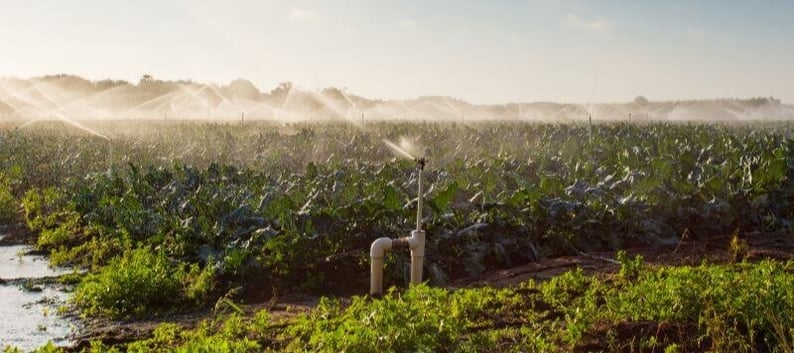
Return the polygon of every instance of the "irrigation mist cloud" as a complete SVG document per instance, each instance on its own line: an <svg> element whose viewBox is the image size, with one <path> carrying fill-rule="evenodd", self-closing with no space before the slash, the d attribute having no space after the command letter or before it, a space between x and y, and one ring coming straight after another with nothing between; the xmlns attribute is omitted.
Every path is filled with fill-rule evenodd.
<svg viewBox="0 0 794 353"><path fill-rule="evenodd" d="M589 119L626 121L661 120L683 121L688 120L727 121L762 120L789 120L794 118L794 108L772 97L658 102L639 97L630 102L578 104L549 102L513 103L490 105L476 105L457 98L442 96L421 97L407 100L387 100L362 97L344 89L330 88L319 90L302 89L288 82L263 92L250 81L239 79L224 85L198 83L190 81L164 81L145 75L136 83L114 80L90 81L73 75L55 75L28 79L0 78L0 119L20 121L25 126L43 120L62 120L74 125L84 120L201 120L224 121L267 120L286 122L341 120L360 125L368 121L392 120L465 122L496 120L575 122Z"/></svg>

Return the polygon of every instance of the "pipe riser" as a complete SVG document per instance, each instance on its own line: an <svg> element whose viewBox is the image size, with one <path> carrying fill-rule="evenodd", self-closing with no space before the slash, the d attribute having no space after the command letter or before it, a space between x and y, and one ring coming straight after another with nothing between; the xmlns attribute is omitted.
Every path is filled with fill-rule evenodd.
<svg viewBox="0 0 794 353"><path fill-rule="evenodd" d="M371 258L371 280L370 295L374 296L383 294L383 276L384 258Z"/></svg>
<svg viewBox="0 0 794 353"><path fill-rule="evenodd" d="M412 256L411 261L411 268L410 285L416 285L422 283L423 272L423 268L424 256Z"/></svg>
<svg viewBox="0 0 794 353"><path fill-rule="evenodd" d="M411 232L411 236L409 242L411 246L411 276L410 281L411 285L422 283L425 248L426 239L425 232L421 230L416 230Z"/></svg>
<svg viewBox="0 0 794 353"><path fill-rule="evenodd" d="M417 205L417 209L416 230L418 231L422 229L422 224L421 222L422 218L423 196L423 184L422 186L423 173L421 168L418 173L418 188Z"/></svg>

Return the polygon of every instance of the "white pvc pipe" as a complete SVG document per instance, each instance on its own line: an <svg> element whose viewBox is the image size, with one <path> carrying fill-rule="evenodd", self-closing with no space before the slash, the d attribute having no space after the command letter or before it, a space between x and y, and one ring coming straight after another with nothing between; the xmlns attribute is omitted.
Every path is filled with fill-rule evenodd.
<svg viewBox="0 0 794 353"><path fill-rule="evenodd" d="M422 202L423 198L422 177L425 159L417 160L420 164L418 175L418 190L419 188L417 209L416 230L411 232L411 236L394 240L385 237L376 239L372 244L370 249L371 265L371 276L370 295L375 296L383 295L383 272L385 253L394 247L405 244L409 247L411 254L410 285L416 285L422 283L425 248L426 238L425 233L422 229Z"/></svg>
<svg viewBox="0 0 794 353"><path fill-rule="evenodd" d="M422 229L422 220L423 214L422 210L423 202L423 187L422 183L423 179L423 171L426 161L423 159L418 160L419 165L418 176L418 196L417 209L416 230L411 232L411 236L407 241L411 250L411 266L410 285L416 285L422 282L423 267L425 248L425 233Z"/></svg>
<svg viewBox="0 0 794 353"><path fill-rule="evenodd" d="M411 232L411 236L408 240L408 243L411 250L411 268L410 281L411 285L416 285L422 282L424 256L425 250L425 232L421 230L416 230Z"/></svg>
<svg viewBox="0 0 794 353"><path fill-rule="evenodd" d="M377 239L372 243L370 251L371 263L371 278L370 295L381 295L383 292L383 272L385 252L392 248L392 239L383 237Z"/></svg>
<svg viewBox="0 0 794 353"><path fill-rule="evenodd" d="M411 231L411 236L393 240L389 238L378 238L372 243L370 251L371 263L371 279L370 294L374 296L383 294L383 272L385 253L393 248L404 244L409 247L411 254L410 277L410 284L414 285L422 283L425 248L426 239L424 231L418 230Z"/></svg>

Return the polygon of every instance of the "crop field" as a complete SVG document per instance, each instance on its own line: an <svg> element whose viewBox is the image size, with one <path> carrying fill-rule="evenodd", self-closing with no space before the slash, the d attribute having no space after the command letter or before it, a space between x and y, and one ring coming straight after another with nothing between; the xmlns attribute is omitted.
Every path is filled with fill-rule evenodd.
<svg viewBox="0 0 794 353"><path fill-rule="evenodd" d="M21 238L48 255L51 264L76 269L58 280L75 285L67 308L86 322L134 322L154 319L160 326L125 339L92 329L71 348L44 346L39 351L138 352L161 351L196 352L320 351L325 352L641 351L794 352L794 265L787 250L768 256L752 252L754 241L790 245L794 218L794 124L787 122L745 123L529 123L521 122L445 123L398 122L342 123L216 123L192 121L93 121L79 128L59 122L41 122L28 127L0 126L0 224L16 225ZM424 266L425 284L407 288L410 257L398 250L386 257L385 284L393 287L381 298L369 298L369 244L378 237L405 237L414 226L418 196L425 201L423 221L428 241ZM606 272L570 265L560 275L523 278L505 286L487 281L501 271L573 257L591 259L612 266ZM389 147L391 143L429 161L424 175L425 195L417 195L417 164ZM657 263L655 255L688 252L687 263ZM302 298L312 304L300 308L281 305ZM177 318L186 313L199 313L188 326ZM725 250L725 257L708 257L710 248ZM692 251L692 244L703 245L703 252Z"/></svg>

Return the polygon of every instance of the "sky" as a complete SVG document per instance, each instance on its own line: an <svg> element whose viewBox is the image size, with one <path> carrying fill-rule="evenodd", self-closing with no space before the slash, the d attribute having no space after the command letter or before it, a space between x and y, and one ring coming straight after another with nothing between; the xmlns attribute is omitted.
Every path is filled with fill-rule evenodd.
<svg viewBox="0 0 794 353"><path fill-rule="evenodd" d="M137 82L144 73L165 80L186 79L224 84L240 77L249 80L266 92L285 80L307 89L338 87L369 98L404 99L430 95L450 96L477 103L556 101L561 102L626 102L641 94L651 100L775 97L794 104L794 1L672 0L661 1L511 0L476 1L462 0L347 1L193 0L0 0L0 76L21 78L62 73L74 74L95 80L111 78Z"/></svg>

